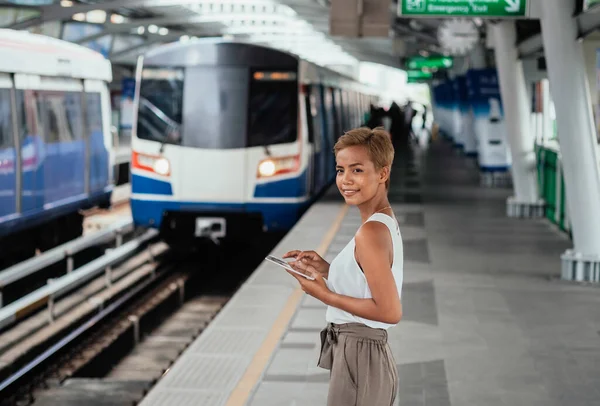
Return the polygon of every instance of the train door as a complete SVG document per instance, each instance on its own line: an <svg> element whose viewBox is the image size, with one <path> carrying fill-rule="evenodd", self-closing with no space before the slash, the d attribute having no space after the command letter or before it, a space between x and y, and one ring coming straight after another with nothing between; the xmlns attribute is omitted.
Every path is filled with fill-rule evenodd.
<svg viewBox="0 0 600 406"><path fill-rule="evenodd" d="M339 101L339 94L337 93L335 88L330 88L331 106L331 113L333 117L332 121L334 130L334 143L342 134L342 124L340 120Z"/></svg>
<svg viewBox="0 0 600 406"><path fill-rule="evenodd" d="M321 129L323 138L324 148L329 153L325 155L325 170L324 170L326 182L329 182L332 178L335 171L335 158L333 150L334 143L332 142L334 133L333 126L333 120L330 114L330 103L328 103L329 97L323 85L319 85L318 90L318 96L320 103L319 109L322 118L321 123Z"/></svg>
<svg viewBox="0 0 600 406"><path fill-rule="evenodd" d="M0 74L0 222L3 217L12 215L18 211L17 204L17 180L16 176L17 170L17 156L14 135L13 119L14 107L12 101L12 80L8 74Z"/></svg>
<svg viewBox="0 0 600 406"><path fill-rule="evenodd" d="M348 130L347 125L346 115L344 110L344 106L346 101L344 97L342 89L337 89L336 95L337 99L336 108L340 125L340 132L337 137L339 137L345 133Z"/></svg>
<svg viewBox="0 0 600 406"><path fill-rule="evenodd" d="M324 141L321 123L322 121L319 91L318 87L308 86L304 95L305 107L309 137L309 141L313 146L313 180L310 194L313 195L319 192L326 182L326 155L330 153L326 147Z"/></svg>
<svg viewBox="0 0 600 406"><path fill-rule="evenodd" d="M114 149L112 137L108 129L108 122L106 122L106 113L110 108L108 97L108 93L103 82L99 81L91 81L89 80L85 82L85 118L86 134L89 144L89 191L91 195L101 193L110 182L112 178L110 161L111 161L109 149Z"/></svg>
<svg viewBox="0 0 600 406"><path fill-rule="evenodd" d="M54 80L47 79L45 87L53 90L41 90L36 92L38 109L39 114L43 128L45 151L44 164L44 205L85 193L85 174L87 173L86 162L85 141L82 122L82 92L83 88L81 82Z"/></svg>
<svg viewBox="0 0 600 406"><path fill-rule="evenodd" d="M314 196L318 187L318 174L320 169L319 158L321 151L321 144L317 137L315 137L314 118L311 102L311 85L302 85L301 96L302 107L298 109L302 118L301 122L306 126L307 143L310 147L310 152L308 157L309 161L307 172L308 174L307 184L309 195Z"/></svg>
<svg viewBox="0 0 600 406"><path fill-rule="evenodd" d="M326 94L325 100L327 112L329 127L329 136L330 142L333 147L341 134L341 126L338 118L336 101L337 99L333 88L329 88ZM332 176L335 176L335 159L334 159L332 167L333 172Z"/></svg>

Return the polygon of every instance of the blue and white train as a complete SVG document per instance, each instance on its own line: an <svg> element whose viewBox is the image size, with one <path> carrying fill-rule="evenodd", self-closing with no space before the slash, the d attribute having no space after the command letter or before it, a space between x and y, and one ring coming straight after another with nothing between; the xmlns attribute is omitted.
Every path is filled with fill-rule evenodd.
<svg viewBox="0 0 600 406"><path fill-rule="evenodd" d="M363 124L363 116L376 101L374 92L354 80L281 51L260 45L218 39L164 45L140 58L137 65L131 171L131 208L135 224L159 229L165 240L179 242L205 238L247 240L253 231L284 231L290 229L309 205L335 179L334 143L344 131Z"/></svg>
<svg viewBox="0 0 600 406"><path fill-rule="evenodd" d="M110 206L114 153L112 148L114 135L110 131L110 101L108 84L112 79L111 63L101 55L87 48L53 38L12 30L0 30L0 259L31 256L36 249L45 250L81 235L83 218L79 210L97 206Z"/></svg>

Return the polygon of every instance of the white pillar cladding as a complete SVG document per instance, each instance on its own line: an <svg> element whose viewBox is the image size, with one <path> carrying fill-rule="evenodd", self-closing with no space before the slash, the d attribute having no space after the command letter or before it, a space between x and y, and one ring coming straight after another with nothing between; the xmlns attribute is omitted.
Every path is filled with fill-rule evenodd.
<svg viewBox="0 0 600 406"><path fill-rule="evenodd" d="M596 281L600 281L600 169L598 157L598 146L594 124L591 98L587 82L582 43L577 40L578 32L577 23L573 17L574 5L573 0L544 0L541 12L542 35L546 58L548 74L556 110L558 133L566 191L566 198L572 229L574 249L566 252L562 257L563 279Z"/></svg>
<svg viewBox="0 0 600 406"><path fill-rule="evenodd" d="M507 214L512 217L540 217L544 215L544 204L539 197L536 162L536 157L534 148L535 142L530 123L530 101L528 97L522 61L518 58L516 26L514 21L508 20L488 25L494 37L496 62L503 105L506 122L506 128L512 160L512 166L511 171L514 191L514 195L507 200Z"/></svg>
<svg viewBox="0 0 600 406"><path fill-rule="evenodd" d="M479 141L477 138L477 133L475 127L475 117L472 105L469 101L469 107L466 113L463 113L463 130L465 134L465 153L467 157L475 158L478 156L479 146ZM475 46L469 55L468 59L469 61L469 69L482 69L487 67L486 58L486 49L484 44L480 41ZM476 165L476 160L472 162Z"/></svg>

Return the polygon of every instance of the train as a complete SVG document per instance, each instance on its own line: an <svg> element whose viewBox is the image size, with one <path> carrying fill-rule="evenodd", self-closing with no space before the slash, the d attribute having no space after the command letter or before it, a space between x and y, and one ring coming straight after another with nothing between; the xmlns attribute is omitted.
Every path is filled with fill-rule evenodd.
<svg viewBox="0 0 600 406"><path fill-rule="evenodd" d="M216 39L198 39L193 41L162 45L139 57L137 62L132 135L131 182L131 210L135 226L157 229L168 244L175 245L211 240L217 244L223 241L248 241L257 234L288 231L312 203L336 178L333 144L347 130L364 124L364 116L378 99L376 90L351 78L278 49L238 40Z"/></svg>
<svg viewBox="0 0 600 406"><path fill-rule="evenodd" d="M7 29L0 29L0 144L0 261L26 258L35 254L36 250L45 251L83 234L83 216L81 211L91 207L109 207L113 185L114 141L115 135L111 128L109 84L112 80L112 68L110 62L100 54L85 47L51 37Z"/></svg>

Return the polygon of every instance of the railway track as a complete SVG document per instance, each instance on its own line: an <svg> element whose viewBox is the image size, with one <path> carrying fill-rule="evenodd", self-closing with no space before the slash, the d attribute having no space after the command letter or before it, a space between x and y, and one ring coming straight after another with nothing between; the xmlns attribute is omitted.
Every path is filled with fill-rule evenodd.
<svg viewBox="0 0 600 406"><path fill-rule="evenodd" d="M142 399L146 392L178 356L212 319L226 302L227 296L199 297L186 302L185 289L190 280L189 270L174 271L172 266L167 266L157 273L156 279L140 285L133 291L101 312L49 349L43 362L28 370L33 372L9 393L10 399L0 404L37 405L82 405L105 405L131 404Z"/></svg>
<svg viewBox="0 0 600 406"><path fill-rule="evenodd" d="M199 254L192 254L188 259L176 255L160 242L149 244L152 254L145 250L132 257L113 270L113 275L120 275L120 279L107 289L96 286L96 292L78 303L72 298L70 307L65 304L53 323L41 325L44 316L40 313L33 316L40 324L38 330L15 342L17 346L0 351L0 382L0 405L34 405L38 406L61 405L130 405L142 399L144 395L202 330L207 326L239 286L271 249L280 237L258 244L217 249L209 246ZM86 287L103 284L101 277ZM3 334L16 334L10 330Z"/></svg>
<svg viewBox="0 0 600 406"><path fill-rule="evenodd" d="M136 297L159 280L164 271L161 267L161 262L167 257L168 249L166 245L152 239L152 235L147 235L124 244L118 252L111 252L67 274L56 281L25 296L0 310L0 326L4 327L0 335L0 399L7 398L43 365L49 362L76 338L81 337L117 308Z"/></svg>

